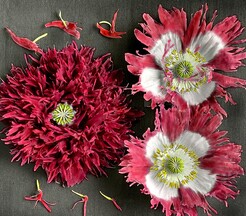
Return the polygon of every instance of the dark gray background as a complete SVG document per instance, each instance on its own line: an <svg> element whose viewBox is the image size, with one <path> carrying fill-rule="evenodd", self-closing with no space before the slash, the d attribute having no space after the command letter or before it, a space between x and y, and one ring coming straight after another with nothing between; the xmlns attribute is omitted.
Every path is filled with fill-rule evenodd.
<svg viewBox="0 0 246 216"><path fill-rule="evenodd" d="M160 3L165 7L169 9L174 6L179 8L184 7L188 15L198 10L205 1L174 0L170 1L138 0L96 0L90 1L80 0L0 0L0 72L3 79L8 72L12 63L19 66L25 65L23 55L27 51L14 44L4 29L5 25L9 27L20 36L25 36L32 39L45 32L49 33L48 37L38 42L42 48L53 47L61 48L74 39L60 30L55 28L45 29L44 23L57 19L57 13L61 8L64 19L70 21L77 21L83 29L79 43L89 45L97 48L96 56L111 51L116 68L123 68L128 83L133 83L138 80L127 72L124 57L124 52L132 52L141 48L141 44L136 40L133 34L133 28L139 28L138 23L142 21L142 13L147 12L157 19L157 7ZM22 197L35 193L35 179L39 179L47 201L58 202L52 209L52 215L56 216L67 215L82 215L82 206L78 206L73 210L69 210L78 197L70 192L71 188L63 188L56 183L46 184L46 173L40 169L33 173L33 164L20 167L18 162L10 163L9 147L1 143L0 148L0 216L13 216L18 215L31 216L35 215L41 216L50 214L39 204L35 210L32 202L24 201ZM109 177L96 178L89 175L87 180L71 189L89 195L87 211L87 216L115 216L119 215L130 216L140 216L161 215L161 208L150 210L150 197L143 195L139 191L141 187L134 186L130 188L122 175L119 175L117 169L108 170ZM226 129L232 141L243 145L244 151L246 144L246 120L245 107L246 103L245 90L239 89L230 89L231 94L238 104L234 106L220 101L228 113L228 118L224 120L221 129ZM242 191L235 201L230 199L228 208L214 199L208 200L218 211L219 216L246 216L246 196L245 177L241 177L238 181L238 188ZM213 11L217 8L219 13L216 23L227 16L236 14L246 27L246 8L244 0L228 1L219 1L207 0L210 9L208 15L210 19ZM121 40L111 40L101 36L95 26L96 22L102 20L110 20L116 9L120 9L116 29L128 32ZM147 114L135 126L136 135L140 136L149 127L153 127L153 112L148 107L144 107L144 102L140 93L133 97L134 105L144 110ZM99 195L99 190L116 198L123 209L122 213L116 210L112 204ZM246 79L246 69L241 67L235 75ZM246 155L244 152L242 166L245 167ZM201 210L199 215L204 215Z"/></svg>

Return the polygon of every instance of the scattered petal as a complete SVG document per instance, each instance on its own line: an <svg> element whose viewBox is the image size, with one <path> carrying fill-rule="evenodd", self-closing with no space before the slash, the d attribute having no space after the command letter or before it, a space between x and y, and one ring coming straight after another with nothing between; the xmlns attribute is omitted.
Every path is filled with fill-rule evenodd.
<svg viewBox="0 0 246 216"><path fill-rule="evenodd" d="M79 201L75 202L72 208L73 210L77 204L80 203L84 203L83 212L83 216L86 216L86 211L88 199L89 199L87 195L84 195L72 190L73 193L81 197L81 199Z"/></svg>
<svg viewBox="0 0 246 216"><path fill-rule="evenodd" d="M112 202L116 208L120 211L122 211L121 207L119 206L115 199L108 196L104 194L100 191L100 194L105 198L110 201L112 201Z"/></svg>
<svg viewBox="0 0 246 216"><path fill-rule="evenodd" d="M22 37L18 37L13 31L6 27L5 27L12 39L15 43L24 48L29 50L34 51L38 53L43 53L43 50L39 48L39 46L35 43L42 38L46 37L48 34L46 33L40 36L34 40L32 42L30 39Z"/></svg>
<svg viewBox="0 0 246 216"><path fill-rule="evenodd" d="M59 17L61 20L54 21L46 23L45 26L46 27L56 27L61 29L67 33L73 36L77 39L79 40L80 38L80 32L77 30L82 30L82 28L78 27L76 22L71 22L63 20L62 16L61 15L61 10L59 13Z"/></svg>
<svg viewBox="0 0 246 216"><path fill-rule="evenodd" d="M41 204L45 207L48 212L51 212L51 208L48 206L50 205L52 206L56 204L54 203L50 203L44 200L43 197L43 193L41 189L40 190L40 185L38 180L36 180L36 184L38 193L36 195L30 196L25 196L24 199L30 201L36 201L35 206L36 208L37 203L40 202L41 202Z"/></svg>
<svg viewBox="0 0 246 216"><path fill-rule="evenodd" d="M96 24L97 28L100 30L100 34L106 37L111 38L122 38L121 34L122 35L127 33L125 32L117 32L116 30L116 26L115 28L117 16L119 10L117 10L114 14L112 20L112 24L107 21L101 21ZM108 30L102 27L101 24L105 24L109 25L110 29Z"/></svg>

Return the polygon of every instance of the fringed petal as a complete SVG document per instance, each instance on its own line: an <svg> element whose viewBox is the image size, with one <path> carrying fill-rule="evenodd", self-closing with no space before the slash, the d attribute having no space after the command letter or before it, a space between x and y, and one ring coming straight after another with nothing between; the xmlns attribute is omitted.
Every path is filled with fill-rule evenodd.
<svg viewBox="0 0 246 216"><path fill-rule="evenodd" d="M233 183L229 182L231 181L227 182L223 181L223 178L222 181L218 181L213 190L213 191L210 192L209 195L215 198L220 201L224 202L226 206L227 207L228 207L227 200L229 198L235 199L235 197L239 194L239 190L236 190L234 187Z"/></svg>
<svg viewBox="0 0 246 216"><path fill-rule="evenodd" d="M244 172L242 168L239 164L241 160L241 157L242 147L233 143L228 143L225 145L221 146L218 144L216 144L208 156L203 159L201 166L205 168L209 168L212 172L220 175L221 176L238 176L243 174ZM229 141L227 139L224 143Z"/></svg>
<svg viewBox="0 0 246 216"><path fill-rule="evenodd" d="M246 57L246 52L244 52L245 48L237 47L225 47L224 49L220 51L220 52L213 61L210 62L209 65L216 69L222 70L226 72L235 72L238 68L238 67L246 65L241 61L244 60Z"/></svg>
<svg viewBox="0 0 246 216"><path fill-rule="evenodd" d="M154 56L148 55L138 56L128 53L125 54L125 60L131 65L128 65L128 69L131 73L135 75L139 75L141 74L143 69L146 68L151 68L158 69L160 68L156 65L155 60L153 57Z"/></svg>
<svg viewBox="0 0 246 216"><path fill-rule="evenodd" d="M218 85L216 87L215 96L222 97L224 98L227 103L228 101L232 104L235 105L236 103L232 98L232 97L225 89L229 87L235 87L244 88L245 90L246 84L246 80L245 80L238 78L226 76L215 72L213 72L213 79L218 82Z"/></svg>
<svg viewBox="0 0 246 216"><path fill-rule="evenodd" d="M240 21L238 20L236 16L229 16L231 17L227 17L222 21L217 24L213 27L212 31L216 34L223 40L225 44L229 44L233 42L234 39L241 35L244 29L241 25Z"/></svg>
<svg viewBox="0 0 246 216"><path fill-rule="evenodd" d="M181 199L182 203L182 205L179 209L179 211L184 213L188 213L192 216L194 216L198 215L196 208L198 206L204 209L204 211L208 216L212 216L212 212L217 214L217 211L210 206L204 196L201 195L188 188L181 187L180 192Z"/></svg>
<svg viewBox="0 0 246 216"><path fill-rule="evenodd" d="M166 34L161 35L160 39L156 41L153 47L149 51L155 59L157 64L160 68L164 68L165 58L166 57L174 50L181 51L182 47L182 45L179 37L177 34L170 32L164 33Z"/></svg>
<svg viewBox="0 0 246 216"><path fill-rule="evenodd" d="M187 126L189 122L189 110L180 110L176 107L171 108L166 110L163 106L161 106L160 113L160 117L157 114L156 117L156 122L158 122L157 119L160 118L160 121L159 124L156 124L156 128L160 128L163 133L168 137L171 142L174 142L187 127ZM175 131L174 129L175 127Z"/></svg>
<svg viewBox="0 0 246 216"><path fill-rule="evenodd" d="M156 180L156 172L150 171L146 176L146 186L148 189L151 195L164 200L168 201L173 198L178 197L178 189L176 188L171 188L167 186L161 182Z"/></svg>
<svg viewBox="0 0 246 216"><path fill-rule="evenodd" d="M214 91L216 86L216 83L213 81L209 82L211 83L206 83L202 85L195 91L186 92L180 95L189 105L196 105L200 104L209 98Z"/></svg>
<svg viewBox="0 0 246 216"><path fill-rule="evenodd" d="M166 89L163 89L164 84L163 77L163 71L151 68L144 68L141 75L140 76L140 83L145 92L149 92L155 97L157 97L164 98L166 93L165 90Z"/></svg>
<svg viewBox="0 0 246 216"><path fill-rule="evenodd" d="M122 167L119 172L122 174L128 174L127 181L127 182L131 182L132 184L136 183L141 184L145 184L145 177L149 171L149 167L151 166L151 162L145 157L145 150L143 147L144 145L142 141L133 137L131 137L131 141L125 141L125 144L128 149L128 154L126 155L122 158L122 162L120 164Z"/></svg>
<svg viewBox="0 0 246 216"><path fill-rule="evenodd" d="M158 149L162 150L163 149L163 145L170 145L170 142L167 136L166 137L163 133L159 132L157 133L155 133L157 134L151 137L150 138L147 142L146 145L146 157L152 161L152 157L151 157L156 150Z"/></svg>
<svg viewBox="0 0 246 216"><path fill-rule="evenodd" d="M221 124L223 119L221 115L220 114L214 115L211 114L210 111L211 108L209 108L205 106L202 106L198 107L193 107L192 112L192 117L193 121L190 121L189 128L190 131L197 132L203 136L204 137L208 137L209 139L211 134L212 135L218 128ZM211 144L211 140L209 140L210 146Z"/></svg>
<svg viewBox="0 0 246 216"><path fill-rule="evenodd" d="M188 148L195 152L198 157L202 157L206 155L208 150L209 150L209 144L207 140L202 136L200 134L189 131L185 131L185 132L180 135L180 136L176 141L177 143L181 143L187 147Z"/></svg>
<svg viewBox="0 0 246 216"><path fill-rule="evenodd" d="M165 28L163 25L161 25L154 20L149 14L144 13L143 16L143 18L146 23L141 25L143 29L146 34L151 36L154 40L155 41L159 39L160 39L161 35L165 34L167 30Z"/></svg>
<svg viewBox="0 0 246 216"><path fill-rule="evenodd" d="M216 180L216 175L210 173L210 171L208 170L198 168L197 170L197 174L196 178L192 181L190 181L183 187L188 187L194 191L194 192L199 193L203 195L204 195L211 191L213 188L215 184Z"/></svg>
<svg viewBox="0 0 246 216"><path fill-rule="evenodd" d="M166 31L170 31L178 35L181 40L183 40L184 35L187 28L187 21L186 12L182 9L180 10L176 8L174 8L170 11L168 11L160 5L159 4L158 10L159 18L163 26L165 26Z"/></svg>
<svg viewBox="0 0 246 216"><path fill-rule="evenodd" d="M241 88L246 88L246 80L245 80L238 78L226 76L215 72L213 72L213 80L219 85L224 88L234 87Z"/></svg>
<svg viewBox="0 0 246 216"><path fill-rule="evenodd" d="M212 31L208 31L203 34L201 34L196 37L192 40L190 45L189 47L192 51L196 52L198 51L201 55L205 57L206 61L208 62L213 59L214 59L217 54L225 47L225 45L220 37L219 37L214 33Z"/></svg>
<svg viewBox="0 0 246 216"><path fill-rule="evenodd" d="M189 24L186 32L185 33L184 41L183 42L184 48L188 47L193 39L199 35L199 34L204 33L204 32L206 28L206 15L208 8L208 7L206 4L205 7L203 5L202 7L199 11L195 12L195 13L192 17Z"/></svg>

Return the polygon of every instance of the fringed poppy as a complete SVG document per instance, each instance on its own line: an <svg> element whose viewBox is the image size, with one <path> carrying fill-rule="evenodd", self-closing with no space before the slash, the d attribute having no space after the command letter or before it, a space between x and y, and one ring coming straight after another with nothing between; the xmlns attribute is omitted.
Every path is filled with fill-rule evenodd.
<svg viewBox="0 0 246 216"><path fill-rule="evenodd" d="M161 23L157 23L149 14L143 14L143 18L146 23L140 24L143 29L143 32L135 28L135 35L140 42L147 46L148 54L142 55L134 55L127 52L125 59L129 63L128 70L132 73L139 76L139 82L133 86L133 91L141 91L145 92L145 100L152 100L152 108L158 103L165 101L167 97L171 97L174 103L179 103L185 105L197 105L207 100L210 100L210 105L216 110L226 115L225 111L221 108L215 99L216 96L223 97L233 103L235 103L225 89L229 87L246 87L246 81L238 78L222 75L218 70L226 72L232 72L236 71L238 67L244 64L240 61L246 58L246 53L243 48L237 46L246 41L246 39L234 41L244 30L236 16L227 17L216 25L212 25L217 14L216 10L210 22L206 22L207 4L193 15L189 23L187 24L186 12L182 9L173 8L169 12L160 5L158 10L159 18Z"/></svg>
<svg viewBox="0 0 246 216"><path fill-rule="evenodd" d="M11 72L0 86L0 115L2 121L8 122L8 126L5 130L7 136L3 139L6 144L11 144L12 161L21 161L21 165L31 162L35 163L34 171L41 167L47 172L48 182L59 180L69 186L79 183L86 177L87 173L97 174L106 174L103 168L112 166L118 161L123 152L124 140L128 138L131 122L136 117L136 112L129 108L124 92L124 88L120 86L123 77L120 71L112 69L112 61L108 54L94 59L94 49L82 45L80 49L73 43L61 50L51 49L44 51L39 59L30 56L26 58L27 68L12 66Z"/></svg>
<svg viewBox="0 0 246 216"><path fill-rule="evenodd" d="M130 141L125 142L128 152L122 159L120 173L127 174L127 182L133 184L137 183L143 185L142 192L151 196L151 202L152 208L157 208L159 204L163 206L163 211L167 216L176 215L188 215L193 216L197 215L197 207L202 207L208 216L212 212L216 213L216 210L209 205L206 199L207 196L213 197L227 204L227 198L234 198L239 193L234 184L236 178L244 173L242 168L239 164L241 157L241 146L230 142L224 135L228 132L217 130L220 125L222 120L222 116L218 114L214 115L206 108L196 107L190 114L184 111L180 111L176 106L166 110L161 105L160 112L156 112L155 129L152 133L149 129L145 134L143 140L132 137Z"/></svg>

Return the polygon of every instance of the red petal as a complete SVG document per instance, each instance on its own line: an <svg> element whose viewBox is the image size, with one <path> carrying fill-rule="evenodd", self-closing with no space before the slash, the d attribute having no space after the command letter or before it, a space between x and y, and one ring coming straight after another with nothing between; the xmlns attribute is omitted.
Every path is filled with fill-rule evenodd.
<svg viewBox="0 0 246 216"><path fill-rule="evenodd" d="M61 29L67 33L73 36L77 39L79 40L80 38L80 32L77 30L81 30L83 29L79 27L78 28L77 23L73 22L66 22L67 26L66 28L61 20L56 20L58 21L53 21L45 24L45 27L56 27Z"/></svg>
<svg viewBox="0 0 246 216"><path fill-rule="evenodd" d="M56 27L62 29L66 28L65 27L62 21L58 20L59 21L54 21L46 23L45 26L46 27Z"/></svg>
<svg viewBox="0 0 246 216"><path fill-rule="evenodd" d="M180 10L176 8L173 8L170 12L165 9L160 5L159 6L158 10L159 18L160 20L163 25L164 26L165 26L166 31L172 31L173 33L177 33L182 40L184 36L184 34L185 30L186 32L187 25L187 21L186 12L182 9Z"/></svg>
<svg viewBox="0 0 246 216"><path fill-rule="evenodd" d="M110 31L104 28L98 23L96 25L99 30L100 30L100 34L106 37L109 37L110 35Z"/></svg>
<svg viewBox="0 0 246 216"><path fill-rule="evenodd" d="M30 40L30 39L22 37L18 37L13 31L6 27L5 27L12 39L15 43L24 48L30 50L34 51L38 53L43 53L43 51L39 48L37 44Z"/></svg>
<svg viewBox="0 0 246 216"><path fill-rule="evenodd" d="M239 78L226 76L215 72L213 72L213 81L216 81L219 85L223 87L223 88L236 87L246 88L246 80L241 79Z"/></svg>
<svg viewBox="0 0 246 216"><path fill-rule="evenodd" d="M112 25L110 30L111 32L115 32L117 30L115 29L116 21L119 9L114 13L112 20L112 24L111 22Z"/></svg>
<svg viewBox="0 0 246 216"><path fill-rule="evenodd" d="M29 197L30 196L25 196L24 199L30 201L36 201L38 199L37 196L33 196Z"/></svg>
<svg viewBox="0 0 246 216"><path fill-rule="evenodd" d="M40 201L49 213L50 211L51 213L51 209L48 205L45 200L41 199Z"/></svg>
<svg viewBox="0 0 246 216"><path fill-rule="evenodd" d="M151 55L146 55L140 56L134 55L130 53L126 53L125 56L125 60L130 64L127 67L130 72L135 75L139 75L141 74L143 69L149 67L158 69L158 65L157 67L154 57Z"/></svg>
<svg viewBox="0 0 246 216"><path fill-rule="evenodd" d="M115 199L112 199L112 201L115 207L120 211L122 211L121 207L118 205Z"/></svg>
<svg viewBox="0 0 246 216"><path fill-rule="evenodd" d="M127 33L125 32L113 32L110 30L108 30L104 28L98 23L96 25L99 30L100 30L100 34L106 37L111 38L122 38L120 35Z"/></svg>
<svg viewBox="0 0 246 216"><path fill-rule="evenodd" d="M86 216L87 207L88 197L89 196L85 196L83 200L84 204L84 209L83 210L84 216Z"/></svg>
<svg viewBox="0 0 246 216"><path fill-rule="evenodd" d="M100 34L106 37L111 38L123 38L120 36L127 33L125 32L117 32L115 28L116 22L117 17L118 13L119 10L117 10L114 14L112 20L110 30L108 30L104 28L98 23L96 25L99 30L100 30Z"/></svg>

